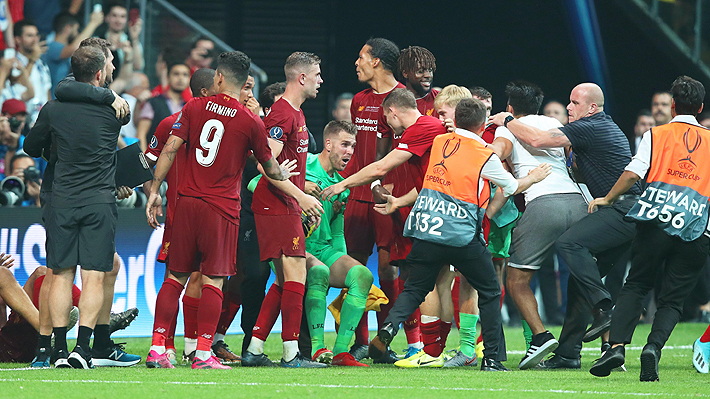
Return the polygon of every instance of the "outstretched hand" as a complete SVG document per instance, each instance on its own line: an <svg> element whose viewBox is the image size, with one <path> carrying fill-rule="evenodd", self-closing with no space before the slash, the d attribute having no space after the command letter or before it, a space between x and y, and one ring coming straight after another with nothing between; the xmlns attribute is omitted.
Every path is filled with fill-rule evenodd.
<svg viewBox="0 0 710 399"><path fill-rule="evenodd" d="M162 204L162 200L161 196L157 193L151 193L146 205L146 210L147 222L153 229L157 229L161 224L157 221L157 216L163 216Z"/></svg>
<svg viewBox="0 0 710 399"><path fill-rule="evenodd" d="M551 165L547 163L543 163L528 173L530 177L532 177L533 181L536 183L541 181L551 174Z"/></svg>

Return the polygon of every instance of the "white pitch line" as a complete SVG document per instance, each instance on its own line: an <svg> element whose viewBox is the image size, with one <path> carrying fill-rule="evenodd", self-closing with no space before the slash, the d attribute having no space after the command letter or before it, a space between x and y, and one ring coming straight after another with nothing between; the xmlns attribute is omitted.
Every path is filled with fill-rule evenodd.
<svg viewBox="0 0 710 399"><path fill-rule="evenodd" d="M24 371L45 370L50 368L41 368L24 367L20 368L0 368L0 372L5 371ZM664 346L663 350L688 350L692 349L692 345L683 345L679 346ZM508 349L507 354L516 355L522 355L526 353L525 351L509 350ZM644 348L640 346L628 346L624 349L632 351L639 350L639 351ZM583 348L581 352L596 352L600 350L596 348L591 348Z"/></svg>
<svg viewBox="0 0 710 399"><path fill-rule="evenodd" d="M503 388L486 388L452 387L398 386L356 385L312 384L288 383L284 384L251 382L203 382L181 381L118 381L96 380L32 380L31 379L0 379L1 382L54 383L90 383L113 384L164 384L210 386L255 386L288 387L349 389L361 389L370 390L393 389L399 390L404 389L416 390L449 391L492 392L540 393L577 394L606 395L647 396L700 397L710 397L710 395L698 393L681 394L669 393L612 392L606 391L562 390L507 389Z"/></svg>
<svg viewBox="0 0 710 399"><path fill-rule="evenodd" d="M692 349L692 345L682 345L678 346L664 346L662 350L688 350ZM625 349L627 351L636 351L636 350L640 351L644 348L641 346L626 346ZM522 355L526 353L526 351L508 350L506 354L517 355ZM585 347L587 348L582 348L582 352L599 352L600 350L599 348Z"/></svg>

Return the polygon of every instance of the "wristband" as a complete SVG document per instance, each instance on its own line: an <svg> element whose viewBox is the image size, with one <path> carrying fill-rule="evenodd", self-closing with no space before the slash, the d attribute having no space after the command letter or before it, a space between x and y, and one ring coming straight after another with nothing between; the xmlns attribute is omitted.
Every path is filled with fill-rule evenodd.
<svg viewBox="0 0 710 399"><path fill-rule="evenodd" d="M380 180L376 180L371 183L371 190L374 189L375 186L380 185L381 185L381 181Z"/></svg>
<svg viewBox="0 0 710 399"><path fill-rule="evenodd" d="M509 116L506 117L504 121L504 127L508 128L507 127L507 124L515 119L514 117L509 115Z"/></svg>

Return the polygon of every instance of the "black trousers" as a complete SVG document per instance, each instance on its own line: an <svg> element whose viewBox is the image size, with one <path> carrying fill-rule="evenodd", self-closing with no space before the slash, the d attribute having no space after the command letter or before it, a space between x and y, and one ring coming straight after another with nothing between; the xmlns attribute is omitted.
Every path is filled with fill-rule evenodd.
<svg viewBox="0 0 710 399"><path fill-rule="evenodd" d="M412 249L407 257L406 262L409 269L409 275L404 286L404 291L400 293L385 322L391 322L397 332L400 324L406 320L420 305L424 300L425 296L434 289L437 277L442 265L453 265L479 293L479 305L483 339L485 343L483 355L487 358L500 359L499 351L504 340L500 308L500 301L501 291L490 253L487 248L476 238L465 247L454 247L431 243L423 240L413 239Z"/></svg>
<svg viewBox="0 0 710 399"><path fill-rule="evenodd" d="M710 251L710 239L706 234L691 242L686 242L676 237L671 237L651 223L638 223L637 232L632 244L632 265L625 284L622 288L612 320L610 335L610 343L630 344L631 340L642 310L642 300L653 287L659 274L662 282L658 298L657 310L647 342L656 344L658 348L662 348L680 318L685 300L695 286L706 262ZM661 267L665 260L665 269Z"/></svg>
<svg viewBox="0 0 710 399"><path fill-rule="evenodd" d="M600 208L597 212L590 214L575 224L556 241L556 250L570 269L567 292L567 307L562 331L559 340L560 344L555 353L566 358L579 358L582 346L582 338L591 320L591 308L606 298L611 301L612 297L602 281L602 277L615 267L625 267L624 254L627 250L635 234L635 223L624 221L624 216L635 203L637 198L631 197L619 201L611 206Z"/></svg>
<svg viewBox="0 0 710 399"><path fill-rule="evenodd" d="M239 233L237 251L237 267L243 269L244 277L241 287L242 309L241 327L244 332L244 337L242 345L242 352L246 351L251 339L252 331L258 317L265 295L266 285L270 276L271 270L268 262L260 262L260 256L256 228L253 214L242 210L240 217Z"/></svg>

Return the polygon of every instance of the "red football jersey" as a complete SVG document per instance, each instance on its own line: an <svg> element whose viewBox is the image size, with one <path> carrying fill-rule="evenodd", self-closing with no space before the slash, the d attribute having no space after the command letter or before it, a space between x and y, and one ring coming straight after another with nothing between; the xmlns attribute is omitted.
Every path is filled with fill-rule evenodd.
<svg viewBox="0 0 710 399"><path fill-rule="evenodd" d="M168 188L166 193L167 205L166 225L172 225L173 216L177 198L178 184L179 180L178 175L180 170L182 170L187 160L187 152L186 147L184 144L177 152L175 160L164 180L167 182ZM157 162L161 152L170 135L170 132L180 113L175 113L161 121L157 128L145 153L146 157L152 161Z"/></svg>
<svg viewBox="0 0 710 399"><path fill-rule="evenodd" d="M383 112L382 103L385 98L390 92L376 93L371 87L356 94L351 102L351 118L357 129L356 144L353 157L348 164L342 175L347 176L354 174L361 169L376 160L377 138L392 137L391 129L387 123ZM374 203L370 186L364 185L350 189L350 199ZM406 88L400 82L392 90L398 88Z"/></svg>
<svg viewBox="0 0 710 399"><path fill-rule="evenodd" d="M200 198L230 221L238 221L241 204L240 195L242 173L247 158L252 151L259 162L264 163L273 157L267 140L263 122L236 99L224 94L219 94L211 97L193 99L186 104L173 125L171 134L181 138L186 141L187 161L184 168L181 172L178 195Z"/></svg>
<svg viewBox="0 0 710 399"><path fill-rule="evenodd" d="M397 148L411 153L414 155L408 160L409 172L417 190L421 191L424 176L427 169L430 155L430 151L435 137L441 134L446 133L446 129L438 118L427 116L420 116L414 124L405 130Z"/></svg>
<svg viewBox="0 0 710 399"><path fill-rule="evenodd" d="M495 137L495 132L498 127L498 125L492 124L492 123L487 126L482 134L482 138L486 143L490 144L494 141Z"/></svg>
<svg viewBox="0 0 710 399"><path fill-rule="evenodd" d="M279 163L288 160L297 160L297 165L295 171L300 174L292 177L291 182L303 191L305 185L306 165L309 136L303 111L294 109L286 99L282 98L272 106L269 114L264 119L269 138L280 141L284 144L283 148L277 159ZM292 214L296 213L300 215L301 209L297 201L269 183L267 179L261 179L254 192L252 204L252 209L255 213L277 215Z"/></svg>
<svg viewBox="0 0 710 399"><path fill-rule="evenodd" d="M434 101L439 92L438 90L434 90L432 89L427 95L423 97L416 100L418 111L424 115L437 117L437 116L434 110Z"/></svg>

